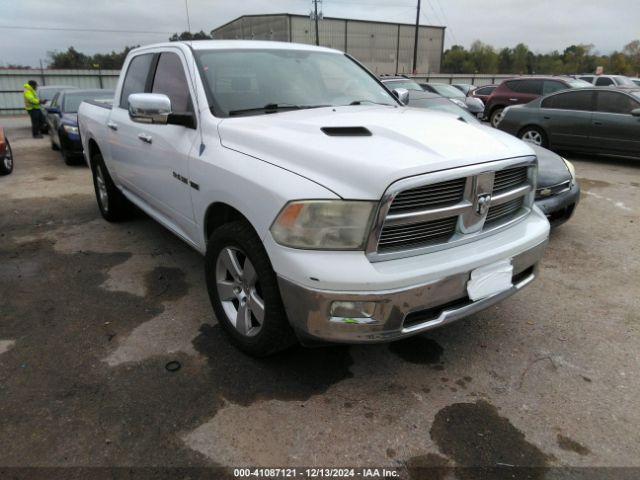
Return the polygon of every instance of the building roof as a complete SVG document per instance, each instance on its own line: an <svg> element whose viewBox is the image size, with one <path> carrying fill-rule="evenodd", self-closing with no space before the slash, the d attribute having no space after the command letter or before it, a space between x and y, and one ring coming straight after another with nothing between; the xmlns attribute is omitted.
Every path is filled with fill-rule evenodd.
<svg viewBox="0 0 640 480"><path fill-rule="evenodd" d="M309 18L308 15L285 13L274 13L272 14L258 14L242 15L222 25L211 30L212 33L238 21L245 18L268 17L276 17L281 16L303 18ZM324 16L322 20L340 20L354 22L359 22L380 24L409 26L414 27L415 23L391 22L362 19L355 19L339 17L328 17ZM425 27L441 29L446 29L446 27L442 26L419 24L420 27Z"/></svg>

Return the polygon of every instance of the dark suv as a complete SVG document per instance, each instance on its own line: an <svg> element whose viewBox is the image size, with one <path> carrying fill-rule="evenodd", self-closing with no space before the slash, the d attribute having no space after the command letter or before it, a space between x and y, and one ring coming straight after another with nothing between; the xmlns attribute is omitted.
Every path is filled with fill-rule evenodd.
<svg viewBox="0 0 640 480"><path fill-rule="evenodd" d="M496 127L501 119L504 108L511 105L525 104L537 98L542 95L546 95L561 90L573 88L582 88L591 87L592 85L586 81L575 79L568 77L553 77L529 77L515 78L506 80L497 87L487 100L484 113L485 117L489 119L492 126Z"/></svg>

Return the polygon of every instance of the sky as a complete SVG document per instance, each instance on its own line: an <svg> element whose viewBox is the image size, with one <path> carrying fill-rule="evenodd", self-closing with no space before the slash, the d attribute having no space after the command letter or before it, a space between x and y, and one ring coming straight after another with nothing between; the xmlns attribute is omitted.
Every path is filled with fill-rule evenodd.
<svg viewBox="0 0 640 480"><path fill-rule="evenodd" d="M580 43L593 44L600 53L609 53L640 37L640 0L618 0L614 2L597 0L422 0L421 24L446 25L445 48L459 43L467 47L477 39L496 47L513 46L521 41L534 51L542 53ZM142 45L167 40L171 33L187 30L187 18L184 0L0 0L0 66L11 63L37 66L41 59L46 63L48 51L65 51L70 45L87 54L120 50L127 45ZM308 14L312 6L311 0L187 0L192 31L209 31L243 14L270 13ZM416 0L323 0L322 9L324 16L415 23ZM65 31L71 28L85 31Z"/></svg>

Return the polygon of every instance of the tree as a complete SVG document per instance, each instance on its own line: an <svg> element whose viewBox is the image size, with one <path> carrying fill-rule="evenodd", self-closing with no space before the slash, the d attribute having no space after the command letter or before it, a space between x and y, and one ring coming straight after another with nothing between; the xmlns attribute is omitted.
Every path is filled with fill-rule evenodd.
<svg viewBox="0 0 640 480"><path fill-rule="evenodd" d="M78 51L72 46L63 52L54 51L48 52L49 62L48 68L59 69L90 69L97 65L102 69L115 69L117 70L121 68L128 53L138 46L126 46L121 52L112 51L111 53L103 54L87 55Z"/></svg>
<svg viewBox="0 0 640 480"><path fill-rule="evenodd" d="M178 41L203 40L212 39L213 37L202 30L201 31L194 33L189 32L185 31L179 34L175 33L169 38L169 41Z"/></svg>

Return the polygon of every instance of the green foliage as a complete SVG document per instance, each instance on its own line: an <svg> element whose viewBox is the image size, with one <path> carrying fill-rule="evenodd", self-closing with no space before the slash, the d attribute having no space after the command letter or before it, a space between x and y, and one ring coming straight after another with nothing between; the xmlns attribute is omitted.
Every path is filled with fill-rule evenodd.
<svg viewBox="0 0 640 480"><path fill-rule="evenodd" d="M137 48L137 46L128 46L119 52L113 51L110 53L103 54L87 55L78 51L72 46L63 52L48 52L49 61L48 68L59 69L87 69L96 68L117 70L121 68L127 55L132 48Z"/></svg>
<svg viewBox="0 0 640 480"><path fill-rule="evenodd" d="M543 54L532 52L525 44L521 43L512 48L505 47L498 51L493 47L477 40L471 46L469 50L460 45L454 45L444 52L442 67L443 73L512 74L566 74L595 73L597 66L602 66L605 73L614 74L622 74L634 76L640 74L640 40L635 40L624 46L623 51L616 51L608 55L601 55L594 51L594 46L589 44L570 45L561 54L558 50Z"/></svg>
<svg viewBox="0 0 640 480"><path fill-rule="evenodd" d="M213 39L210 35L201 30L201 31L194 33L188 32L186 31L179 34L175 33L169 39L169 41L177 41L202 40Z"/></svg>

